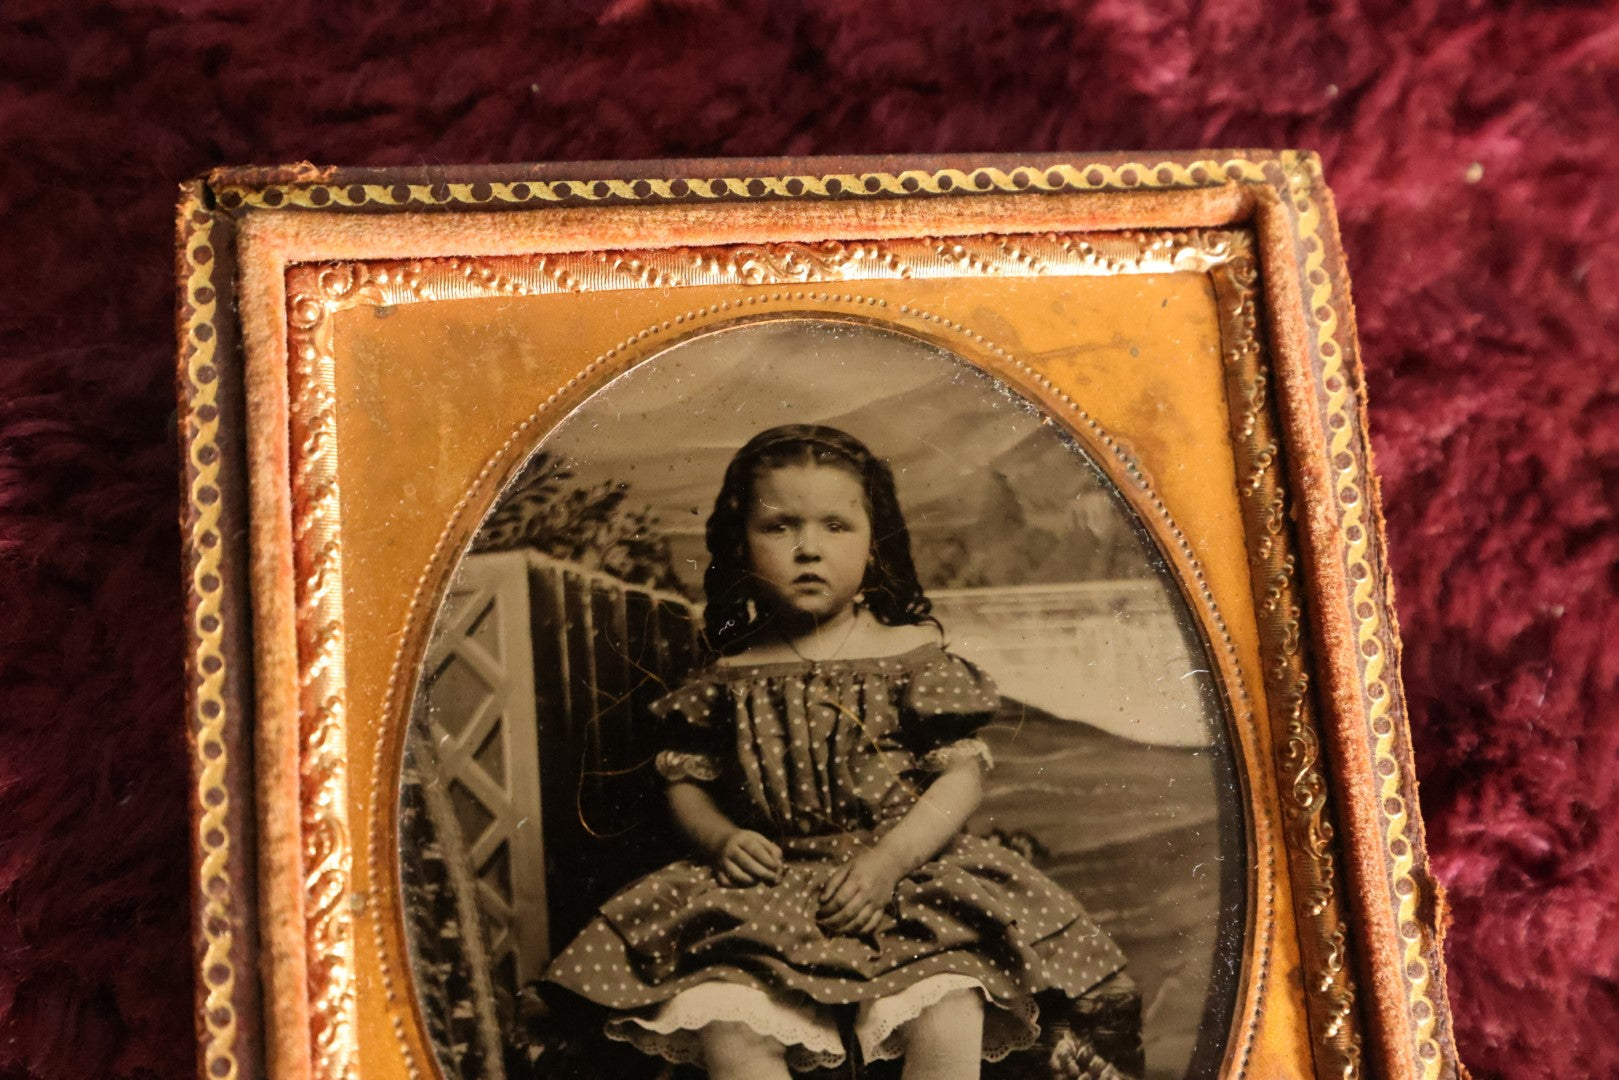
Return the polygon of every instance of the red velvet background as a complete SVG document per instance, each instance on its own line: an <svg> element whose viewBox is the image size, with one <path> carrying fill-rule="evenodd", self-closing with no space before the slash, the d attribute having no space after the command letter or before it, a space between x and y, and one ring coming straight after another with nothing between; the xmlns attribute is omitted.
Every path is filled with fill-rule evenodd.
<svg viewBox="0 0 1619 1080"><path fill-rule="evenodd" d="M172 437L171 212L176 182L217 164L298 160L373 165L658 156L1265 146L1316 148L1337 195L1352 270L1406 647L1405 667L1431 852L1456 912L1449 952L1458 1044L1475 1075L1565 1078L1619 1074L1619 645L1619 226L1619 18L1597 7L1508 4L1217 2L739 2L402 5L394 16L323 0L12 2L0 19L0 1078L183 1077L192 1072L176 450Z"/></svg>

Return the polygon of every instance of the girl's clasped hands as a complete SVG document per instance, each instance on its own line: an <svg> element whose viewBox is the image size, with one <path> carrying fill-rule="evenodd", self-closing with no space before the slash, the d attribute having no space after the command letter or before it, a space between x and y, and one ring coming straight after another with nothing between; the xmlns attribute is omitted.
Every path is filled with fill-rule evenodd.
<svg viewBox="0 0 1619 1080"><path fill-rule="evenodd" d="M870 849L845 862L831 873L819 893L820 906L819 917L822 924L836 933L859 936L875 932L900 880L904 876L903 868L895 865L877 849Z"/></svg>
<svg viewBox="0 0 1619 1080"><path fill-rule="evenodd" d="M832 932L856 937L876 931L903 871L875 849L863 852L832 870L817 895L819 922ZM738 829L731 833L714 854L715 873L724 885L742 887L759 884L775 885L780 881L785 865L780 847L757 831Z"/></svg>

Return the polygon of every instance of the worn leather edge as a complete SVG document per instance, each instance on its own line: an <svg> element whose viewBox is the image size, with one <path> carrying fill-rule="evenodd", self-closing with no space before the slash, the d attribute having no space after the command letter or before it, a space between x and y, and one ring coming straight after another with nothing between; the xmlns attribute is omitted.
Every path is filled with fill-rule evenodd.
<svg viewBox="0 0 1619 1080"><path fill-rule="evenodd" d="M244 352L247 456L250 515L253 649L257 685L254 741L259 765L257 773L262 964L266 983L266 1071L279 1080L307 1080L311 1072L302 841L299 810L300 770L298 648L296 641L288 399L284 326L284 286L279 262L265 262L248 230L238 230L239 286L237 304Z"/></svg>
<svg viewBox="0 0 1619 1080"><path fill-rule="evenodd" d="M1356 416L1353 432L1362 460L1365 514L1368 525L1367 559L1372 563L1375 601L1383 623L1379 636L1388 659L1382 678L1390 684L1389 704L1400 763L1400 787L1409 811L1406 833L1412 852L1412 871L1418 895L1417 923L1426 932L1422 950L1427 963L1434 1002L1434 1040L1440 1048L1441 1075L1465 1078L1469 1075L1457 1056L1448 999L1443 940L1450 926L1450 914L1443 887L1433 875L1428 858L1402 672L1402 649L1393 575L1387 561L1387 540L1380 485L1370 433L1369 407L1349 275L1343 254L1334 197L1322 180L1318 161L1311 161L1311 194L1320 203L1326 256L1331 266L1332 302L1343 328L1341 340Z"/></svg>
<svg viewBox="0 0 1619 1080"><path fill-rule="evenodd" d="M1362 983L1369 991L1362 1000L1376 1052L1369 1056L1391 1077L1459 1076L1441 981L1433 984L1439 998L1431 1006L1443 1026L1435 1060L1425 1062L1417 1053L1416 1018L1397 917L1400 904L1389 877L1386 824L1380 813L1375 756L1368 741L1370 717L1357 645L1359 636L1345 556L1350 546L1337 493L1322 385L1323 372L1311 325L1318 318L1305 301L1303 277L1309 238L1299 235L1299 208L1283 182L1258 208L1260 246L1282 421L1306 583L1306 610L1312 629L1334 795L1337 799ZM1321 204L1323 223L1314 236L1328 262L1327 276L1348 304L1343 261L1330 202L1324 200L1318 165L1312 155L1301 159L1310 199ZM1360 389L1358 351L1340 343L1353 382L1354 416L1347 422L1358 445L1348 467L1365 476L1371 469L1365 441L1365 401ZM1415 865L1426 876L1426 857L1420 846L1420 822L1412 779L1409 806L1416 843ZM1387 618L1393 607L1386 590L1377 599L1371 616ZM1439 954L1441 927L1432 922L1422 928ZM1401 766L1408 775L1411 767L1407 740ZM1371 546L1382 563L1381 534ZM1398 683L1390 689L1398 702Z"/></svg>
<svg viewBox="0 0 1619 1080"><path fill-rule="evenodd" d="M994 232L1026 207L1029 195L977 195L952 201L948 224L941 220L940 201L824 201L795 207L790 216L771 202L694 206L676 203L643 206L543 207L501 211L434 212L416 208L381 221L373 215L250 210L239 213L242 241L256 241L285 254L286 262L406 259L474 254L486 257L602 249L635 249L646 246L646 235L656 233L660 247L810 241L836 234L875 240L903 236L931 227L941 236ZM1223 227L1245 219L1250 207L1247 187L1230 184L1182 190L1052 194L1040 197L1047 206L1041 228L1065 232L1118 230L1136 227L1144 217L1163 217L1163 228Z"/></svg>

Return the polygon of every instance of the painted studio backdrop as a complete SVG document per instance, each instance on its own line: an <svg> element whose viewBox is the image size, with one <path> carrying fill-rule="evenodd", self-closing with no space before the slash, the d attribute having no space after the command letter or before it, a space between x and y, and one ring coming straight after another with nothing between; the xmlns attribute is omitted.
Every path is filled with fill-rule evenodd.
<svg viewBox="0 0 1619 1080"><path fill-rule="evenodd" d="M561 1022L536 985L549 961L615 889L677 855L652 766L646 706L705 658L700 638L705 524L728 459L752 434L780 423L823 423L851 432L892 464L919 571L951 650L983 667L1001 689L1002 709L986 736L996 760L970 831L1012 845L1079 899L1125 951L1142 1010L1139 1031L1148 1077L1212 1076L1223 1050L1243 944L1244 834L1226 722L1193 621L1146 534L1108 481L1055 425L976 367L926 342L863 324L784 318L715 330L671 347L609 384L548 435L496 505L461 563L437 622L420 683L401 796L403 890L420 1004L447 1077L563 1077L589 1036ZM656 1077L667 1068L632 1051L613 1066Z"/></svg>

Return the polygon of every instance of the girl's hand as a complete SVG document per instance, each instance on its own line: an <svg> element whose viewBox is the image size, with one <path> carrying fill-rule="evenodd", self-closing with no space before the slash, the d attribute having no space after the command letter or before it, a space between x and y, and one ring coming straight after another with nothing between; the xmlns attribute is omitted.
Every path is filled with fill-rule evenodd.
<svg viewBox="0 0 1619 1080"><path fill-rule="evenodd" d="M838 934L860 936L875 931L902 875L901 868L874 849L856 856L835 870L828 878L819 895L820 905L818 916L823 925Z"/></svg>
<svg viewBox="0 0 1619 1080"><path fill-rule="evenodd" d="M761 882L773 884L779 881L783 869L782 852L777 845L759 833L744 829L735 829L722 843L714 854L714 865L721 882L728 885L745 886Z"/></svg>

